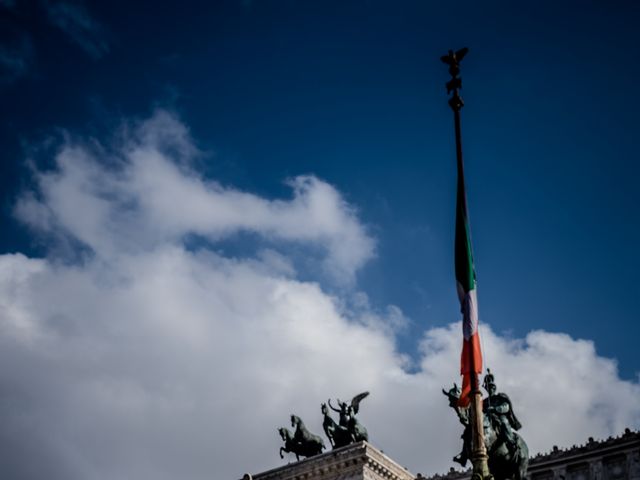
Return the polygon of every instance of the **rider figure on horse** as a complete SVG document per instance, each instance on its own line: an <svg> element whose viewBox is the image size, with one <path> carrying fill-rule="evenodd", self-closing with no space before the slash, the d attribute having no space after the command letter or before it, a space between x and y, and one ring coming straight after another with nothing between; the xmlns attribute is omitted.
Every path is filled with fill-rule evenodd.
<svg viewBox="0 0 640 480"><path fill-rule="evenodd" d="M525 480L528 466L529 455L526 443L516 431L520 429L521 425L514 413L512 404L508 396L503 393L498 393L493 374L488 370L484 380L484 387L489 394L483 401L483 413L484 442L487 450L489 470L496 480ZM449 404L456 412L460 421L465 427L462 437L463 441L463 450L452 459L464 467L472 455L472 436L469 407L459 407L460 388L455 384L452 389L442 391L449 400Z"/></svg>
<svg viewBox="0 0 640 480"><path fill-rule="evenodd" d="M483 385L488 393L488 397L483 400L483 411L489 418L498 435L498 439L503 441L510 453L513 454L517 448L517 439L514 430L519 430L521 425L514 413L512 404L509 398L506 394L497 392L494 376L488 369L487 374L484 379Z"/></svg>

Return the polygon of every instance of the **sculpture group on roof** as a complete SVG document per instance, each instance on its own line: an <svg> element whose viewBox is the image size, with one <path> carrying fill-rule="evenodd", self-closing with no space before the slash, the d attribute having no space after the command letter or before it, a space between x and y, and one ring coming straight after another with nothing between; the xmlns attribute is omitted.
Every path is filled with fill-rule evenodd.
<svg viewBox="0 0 640 480"><path fill-rule="evenodd" d="M529 454L527 444L517 432L522 427L515 414L510 398L504 393L498 392L494 376L488 369L483 385L488 394L483 400L482 404L484 428L484 440L488 456L489 469L495 480L524 480L528 466ZM364 392L357 395L348 403L337 400L337 408L333 406L330 400L320 405L323 416L323 430L333 450L361 441L368 441L367 429L361 424L356 416L359 412L361 401L368 396L370 392ZM295 454L298 461L302 457L310 457L320 454L326 447L322 438L308 430L300 417L291 414L291 426L296 429L293 433L283 427L278 430L285 445L279 449L281 458L284 452ZM456 412L460 421L464 426L462 451L452 459L464 466L472 455L470 409L459 406L460 388L454 383L453 388L442 392L449 398L449 404ZM331 409L338 414L338 421L334 420L331 415Z"/></svg>
<svg viewBox="0 0 640 480"><path fill-rule="evenodd" d="M342 402L337 398L337 404L339 408L335 408L330 401L321 404L321 412L323 416L323 428L332 448L338 448L362 441L368 441L368 434L366 429L355 416L359 411L360 402L369 395L369 392L363 392L353 397L350 403ZM326 447L321 437L310 432L299 417L291 414L291 424L295 429L293 435L286 427L282 427L277 430L285 444L280 450L280 457L283 458L283 452L295 454L297 460L301 457L309 457L320 454ZM338 424L331 416L329 408L339 414Z"/></svg>

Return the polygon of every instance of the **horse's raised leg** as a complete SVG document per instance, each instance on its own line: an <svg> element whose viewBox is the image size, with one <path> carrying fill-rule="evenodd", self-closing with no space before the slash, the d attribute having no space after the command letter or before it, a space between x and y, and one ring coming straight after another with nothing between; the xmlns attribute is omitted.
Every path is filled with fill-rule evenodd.
<svg viewBox="0 0 640 480"><path fill-rule="evenodd" d="M333 433L329 426L326 426L325 424L324 428L325 434L329 440L330 444L332 448L335 448L335 446L333 438Z"/></svg>
<svg viewBox="0 0 640 480"><path fill-rule="evenodd" d="M285 447L281 447L279 452L281 459L285 458L283 457L283 453L281 452L285 451L285 452L287 451L283 448Z"/></svg>

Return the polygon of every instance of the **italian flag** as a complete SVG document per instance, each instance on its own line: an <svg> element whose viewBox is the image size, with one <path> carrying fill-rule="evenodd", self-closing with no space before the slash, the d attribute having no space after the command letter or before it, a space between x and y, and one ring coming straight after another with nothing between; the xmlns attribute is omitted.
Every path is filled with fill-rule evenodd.
<svg viewBox="0 0 640 480"><path fill-rule="evenodd" d="M455 239L455 268L457 288L463 319L463 345L461 359L461 373L463 377L462 390L459 401L459 406L465 407L469 404L472 385L472 375L477 379L476 375L482 372L482 356L478 328L478 318L476 276L474 268L469 226L462 159L459 156L457 164L458 170L457 195Z"/></svg>

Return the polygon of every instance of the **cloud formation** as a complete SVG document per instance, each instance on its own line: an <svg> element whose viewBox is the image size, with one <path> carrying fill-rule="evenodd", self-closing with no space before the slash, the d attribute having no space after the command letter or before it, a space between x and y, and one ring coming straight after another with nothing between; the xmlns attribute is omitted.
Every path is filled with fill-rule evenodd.
<svg viewBox="0 0 640 480"><path fill-rule="evenodd" d="M351 283L354 273L374 254L374 242L357 219L355 212L332 186L310 175L293 178L288 181L293 193L292 198L284 200L269 200L201 178L189 165L197 153L186 128L166 111L157 111L153 117L133 127L133 132L112 155L109 167L99 161L101 147L73 144L66 144L56 156L56 167L53 171L37 173L38 191L26 193L17 203L16 210L18 217L42 233L49 234L56 232L79 241L100 257L109 258L116 255L146 251L170 243L180 243L189 235L196 235L211 241L218 241L244 232L257 235L266 240L295 242L320 248L325 254L324 265L335 278Z"/></svg>
<svg viewBox="0 0 640 480"><path fill-rule="evenodd" d="M7 29L9 38L5 39L0 46L0 84L9 84L14 82L27 75L34 59L34 51L30 37L26 34Z"/></svg>
<svg viewBox="0 0 640 480"><path fill-rule="evenodd" d="M84 6L79 4L66 2L47 2L45 5L48 18L50 23L61 31L73 42L86 52L89 56L95 60L99 59L109 52L110 48L108 43L105 38L104 28L88 11Z"/></svg>
<svg viewBox="0 0 640 480"><path fill-rule="evenodd" d="M457 379L460 343L460 324L427 330L422 339L418 371L409 374L405 356L397 350L394 333L406 320L397 306L377 311L355 287L356 271L373 255L374 243L352 208L334 187L312 176L293 178L291 199L268 199L202 178L189 161L198 154L185 126L170 113L158 111L149 119L134 125L113 145L66 141L58 152L53 170L35 172L35 187L17 200L16 215L56 248L47 259L29 258L19 253L0 256L0 417L0 445L7 460L0 467L3 478L114 479L234 478L280 465L277 426L287 426L289 413L299 414L313 431L321 433L320 403L332 395L344 399L364 390L371 391L359 414L373 443L414 472L433 473L448 469L460 446L460 426L439 389ZM519 340L496 335L486 324L480 332L500 389L510 394L524 427L522 433L533 452L611 434L640 425L640 384L619 379L614 361L597 356L593 343L562 334L536 331ZM320 251L319 260L332 275L314 282L300 280L300 267L291 247ZM216 248L217 242L234 237L248 231L257 237L251 253L233 257ZM342 298L327 293L322 282L349 277L352 289L342 289ZM70 257L65 247L84 254ZM193 234L207 240L193 245Z"/></svg>

